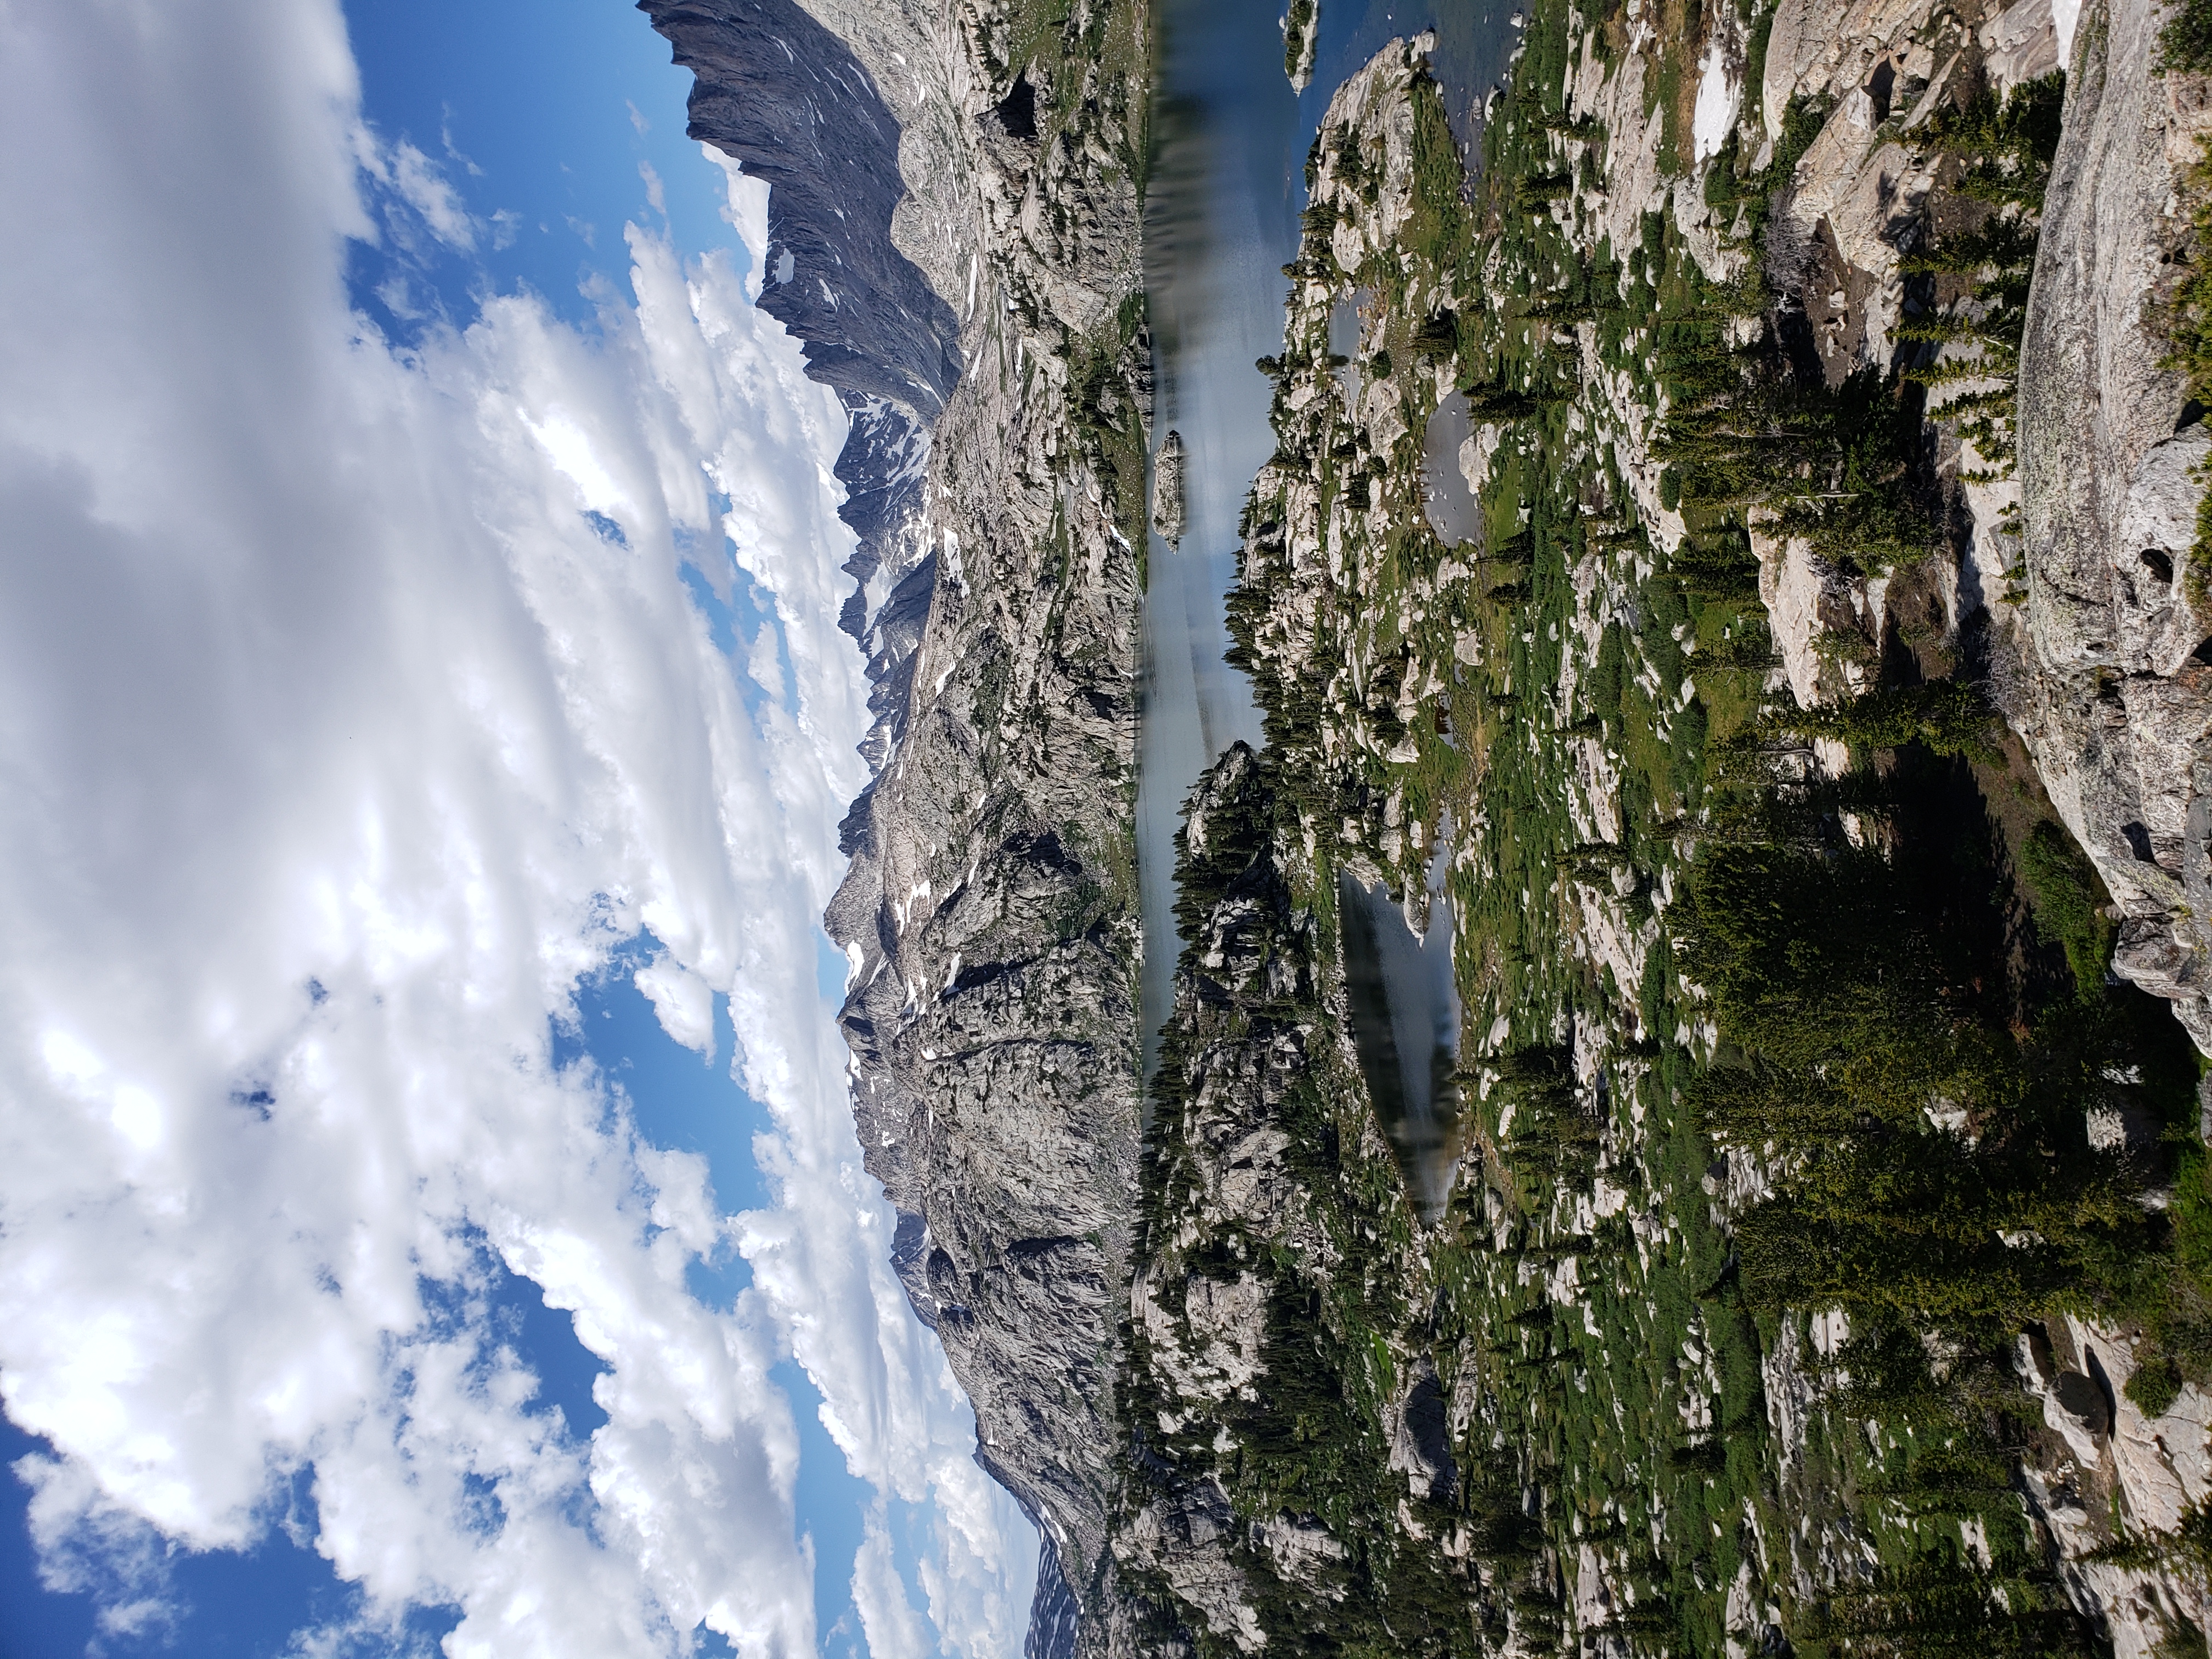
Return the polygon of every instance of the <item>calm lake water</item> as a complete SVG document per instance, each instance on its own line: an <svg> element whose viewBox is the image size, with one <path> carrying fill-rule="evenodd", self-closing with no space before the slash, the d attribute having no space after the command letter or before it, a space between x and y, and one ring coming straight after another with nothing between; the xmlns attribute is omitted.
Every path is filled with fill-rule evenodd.
<svg viewBox="0 0 2212 1659"><path fill-rule="evenodd" d="M1315 78L1303 97L1294 94L1284 71L1280 0L1165 0L1152 169L1146 204L1147 279L1157 373L1156 447L1174 429L1186 445L1185 531L1178 550L1152 536L1145 611L1138 803L1139 872L1145 939L1144 1072L1151 1075L1182 945L1174 916L1173 842L1182 809L1199 776L1235 740L1261 746L1260 721L1247 679L1224 664L1224 599L1235 580L1238 519L1255 477L1274 447L1267 416L1272 390L1254 363L1280 349L1287 285L1279 268L1297 254L1305 156L1335 88L1392 39L1433 27L1439 36L1432 60L1456 134L1472 143L1481 97L1503 73L1517 33L1506 23L1513 7L1493 0L1435 5L1322 0ZM1448 1191L1449 1162L1408 1171L1419 1207L1440 1170ZM1398 915L1396 925L1431 981L1437 947L1425 951ZM1380 913L1366 908L1377 951L1392 939ZM1400 977L1383 973L1375 980L1387 1004ZM1423 1101L1429 1097L1427 1053L1419 1055ZM1448 920L1440 953L1449 986ZM1418 1025L1432 1012L1426 1003L1409 1015Z"/></svg>
<svg viewBox="0 0 2212 1659"><path fill-rule="evenodd" d="M1144 1066L1150 1076L1180 950L1174 916L1173 836L1196 778L1235 740L1261 746L1260 719L1244 677L1226 666L1223 599L1235 580L1238 519L1254 477L1273 449L1267 384L1253 365L1280 346L1286 285L1279 268L1295 255L1303 190L1300 112L1284 72L1277 0L1172 0L1164 9L1154 162L1147 202L1147 279L1157 375L1156 445L1173 428L1185 443L1185 528L1179 550L1152 535L1144 619L1146 675L1140 724L1139 846L1146 942Z"/></svg>
<svg viewBox="0 0 2212 1659"><path fill-rule="evenodd" d="M1346 872L1339 880L1346 988L1361 1068L1418 1215L1427 1224L1444 1215L1462 1142L1457 1069L1462 1018L1452 960L1453 908L1440 897L1443 865L1440 857L1433 873L1426 933L1416 933L1385 885L1370 885Z"/></svg>
<svg viewBox="0 0 2212 1659"><path fill-rule="evenodd" d="M1433 532L1449 547L1476 538L1480 526L1480 507L1460 465L1460 453L1473 430L1466 396L1455 389L1443 399L1429 418L1425 429L1421 482L1425 510Z"/></svg>

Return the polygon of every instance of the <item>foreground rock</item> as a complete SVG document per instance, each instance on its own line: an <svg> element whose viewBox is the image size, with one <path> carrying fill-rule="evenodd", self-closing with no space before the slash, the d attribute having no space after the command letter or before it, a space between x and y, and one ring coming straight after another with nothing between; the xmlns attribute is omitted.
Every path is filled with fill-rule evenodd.
<svg viewBox="0 0 2212 1659"><path fill-rule="evenodd" d="M2212 597L2191 553L2212 438L2177 373L2160 366L2168 349L2154 325L2182 271L2175 258L2190 238L2184 177L2212 119L2202 82L2152 72L2163 9L2147 0L2114 0L2083 9L2063 139L2045 212L2021 358L2020 471L2027 593L2014 716L2068 825L2092 856L2124 917L2114 969L2172 1004L2200 1049L2212 1055Z"/></svg>

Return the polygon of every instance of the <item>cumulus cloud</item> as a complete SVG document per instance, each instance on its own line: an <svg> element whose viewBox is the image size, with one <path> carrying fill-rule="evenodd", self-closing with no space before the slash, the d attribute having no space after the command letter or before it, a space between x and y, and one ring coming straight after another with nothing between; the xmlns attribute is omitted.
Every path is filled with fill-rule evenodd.
<svg viewBox="0 0 2212 1659"><path fill-rule="evenodd" d="M634 972L634 983L653 1006L659 1024L672 1039L712 1060L715 1055L714 991L704 978L672 958L664 957Z"/></svg>
<svg viewBox="0 0 2212 1659"><path fill-rule="evenodd" d="M872 1516L855 1559L852 1590L872 1659L927 1659L933 1649L898 1572L890 1539L881 1516Z"/></svg>
<svg viewBox="0 0 2212 1659"><path fill-rule="evenodd" d="M678 1650L702 1620L753 1655L812 1651L811 1566L794 1517L797 1428L769 1368L793 1353L824 1394L823 1420L857 1474L936 1517L919 1575L941 1644L978 1658L1018 1648L1034 1540L972 1462L973 1420L886 1266L890 1217L853 1146L842 1049L815 988L818 915L838 875L834 826L860 782L865 686L835 619L850 537L836 517L842 412L721 258L687 260L659 235L630 227L629 289L597 292L598 328L579 332L521 296L394 352L344 301L343 240L374 234L365 192L395 191L453 249L478 233L436 164L410 146L366 149L343 21L328 0L36 0L0 10L0 207L12 230L0 302L0 1397L55 1453L19 1464L49 1581L109 1586L106 1618L143 1630L166 1618L161 1551L246 1547L275 1525L296 1481L313 1498L313 1545L386 1621L411 1605L458 1608L448 1652L637 1653ZM643 931L665 949L637 981L677 1040L710 1048L714 993L728 995L740 1079L775 1122L756 1146L775 1206L735 1218L716 1210L702 1159L648 1145L589 1066L556 1066L550 1041L586 979ZM501 1273L532 1279L603 1364L591 1437L562 1422L491 1311ZM774 611L775 683L754 699L691 596L683 563L726 592L732 556ZM685 1273L734 1240L754 1270L734 1308L702 1304ZM867 1556L869 1625L902 1653L918 1613Z"/></svg>

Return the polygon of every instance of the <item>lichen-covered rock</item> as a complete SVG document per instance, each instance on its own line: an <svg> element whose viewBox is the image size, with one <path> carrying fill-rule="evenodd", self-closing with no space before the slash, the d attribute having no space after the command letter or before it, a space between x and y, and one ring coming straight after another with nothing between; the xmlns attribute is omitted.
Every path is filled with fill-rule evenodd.
<svg viewBox="0 0 2212 1659"><path fill-rule="evenodd" d="M1108 1650L1166 1655L1193 1652L1203 1634L1247 1655L1271 1646L1256 1604L1263 1592L1289 1583L1308 1596L1336 1582L1347 1547L1312 1516L1250 1518L1249 1501L1223 1485L1224 1472L1252 1467L1238 1455L1242 1423L1263 1420L1280 1397L1285 1260L1322 1269L1334 1261L1296 1169L1285 1100L1316 1073L1346 1072L1322 1004L1325 991L1314 918L1294 907L1277 846L1277 802L1264 764L1240 743L1201 779L1188 805L1178 876L1196 921L1176 975L1175 1000L1164 1035L1146 1186L1152 1208L1138 1243L1129 1307L1136 1339L1127 1396L1143 1408L1113 1543L1124 1586L1151 1608L1145 1645ZM1409 1456L1440 1457L1441 1398Z"/></svg>
<svg viewBox="0 0 2212 1659"><path fill-rule="evenodd" d="M2212 1609L2201 1583L2170 1559L2147 1565L2110 1559L2098 1521L2100 1515L2122 1514L2138 1538L2173 1533L2182 1522L2184 1509L2212 1496L2212 1450L2206 1439L2212 1404L2194 1385L2185 1386L2164 1414L2149 1419L2125 1390L2135 1369L2134 1345L2126 1334L2069 1316L2061 1325L2033 1329L2021 1340L2019 1369L2023 1383L2039 1403L2051 1440L2048 1454L2022 1471L2029 1497L2057 1546L2077 1598L2102 1610L2117 1659L2147 1659L2184 1623L2203 1627Z"/></svg>

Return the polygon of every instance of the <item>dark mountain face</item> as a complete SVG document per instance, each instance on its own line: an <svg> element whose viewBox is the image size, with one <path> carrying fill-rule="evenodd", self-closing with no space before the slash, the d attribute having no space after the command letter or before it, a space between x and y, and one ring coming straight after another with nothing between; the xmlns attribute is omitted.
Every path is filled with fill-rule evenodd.
<svg viewBox="0 0 2212 1659"><path fill-rule="evenodd" d="M836 389L852 416L851 433L834 471L848 494L840 514L860 539L847 570L857 581L839 623L866 652L875 723L862 751L878 768L903 732L912 654L928 611L936 568L919 526L931 425L958 381L957 323L951 308L891 240L892 216L904 190L898 167L899 127L851 49L791 0L640 0L639 8L673 46L675 63L695 71L688 136L713 144L770 185L768 243L759 306L803 343L811 376ZM856 814L847 836L848 854L865 814Z"/></svg>
<svg viewBox="0 0 2212 1659"><path fill-rule="evenodd" d="M767 258L760 306L803 342L812 374L855 402L878 397L933 418L960 377L956 316L891 240L891 216L904 190L898 167L899 127L851 49L791 0L640 0L639 7L674 47L674 62L696 72L688 136L719 148L771 186Z"/></svg>

